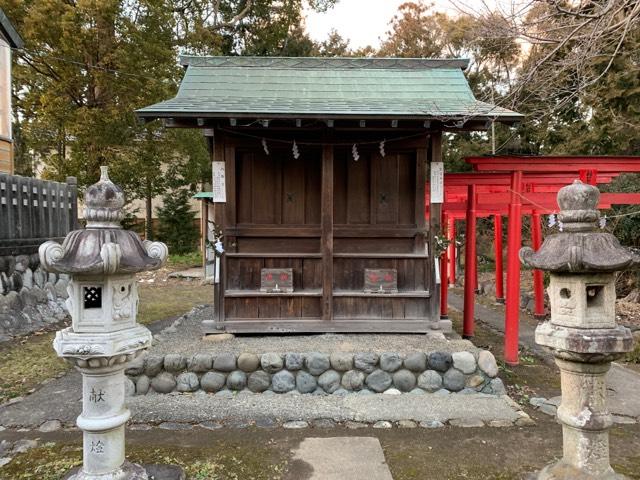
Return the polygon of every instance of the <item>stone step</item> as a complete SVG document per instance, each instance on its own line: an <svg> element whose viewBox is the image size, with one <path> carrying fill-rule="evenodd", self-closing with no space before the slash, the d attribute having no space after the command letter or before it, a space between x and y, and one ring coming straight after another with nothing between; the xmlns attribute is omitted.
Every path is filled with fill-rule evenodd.
<svg viewBox="0 0 640 480"><path fill-rule="evenodd" d="M382 449L379 440L373 437L330 437L326 438L305 438L293 453L292 478L304 478L310 480L393 480Z"/></svg>

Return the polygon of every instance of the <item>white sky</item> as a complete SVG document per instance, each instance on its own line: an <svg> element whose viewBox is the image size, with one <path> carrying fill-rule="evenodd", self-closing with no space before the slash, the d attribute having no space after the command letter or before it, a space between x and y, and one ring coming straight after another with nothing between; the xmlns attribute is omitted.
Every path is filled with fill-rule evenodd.
<svg viewBox="0 0 640 480"><path fill-rule="evenodd" d="M332 29L337 30L341 36L349 40L350 47L355 49L369 45L376 47L380 45L380 38L384 37L389 28L389 23L401 4L409 0L339 0L336 6L325 13L308 12L306 20L307 31L313 40L320 41L325 40ZM431 0L435 5L435 9L453 14L456 11L449 0ZM469 0L465 1L469 5Z"/></svg>

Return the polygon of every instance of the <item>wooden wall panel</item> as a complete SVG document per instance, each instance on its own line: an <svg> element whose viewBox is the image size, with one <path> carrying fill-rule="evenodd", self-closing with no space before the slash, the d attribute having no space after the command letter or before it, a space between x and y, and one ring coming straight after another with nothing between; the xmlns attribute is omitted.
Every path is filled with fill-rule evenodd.
<svg viewBox="0 0 640 480"><path fill-rule="evenodd" d="M225 303L225 316L226 320L277 319L313 318L318 319L322 316L321 305L321 297L293 297L280 296L276 297L227 297Z"/></svg>
<svg viewBox="0 0 640 480"><path fill-rule="evenodd" d="M371 166L370 155L363 155L358 162L348 160L347 189L348 194L347 201L347 224L370 224L370 184Z"/></svg>
<svg viewBox="0 0 640 480"><path fill-rule="evenodd" d="M277 186L276 181L281 174L278 162L277 160L267 161L266 155L261 155L254 152L252 160L252 221L249 223L258 224L276 224L276 206L280 192L276 191Z"/></svg>
<svg viewBox="0 0 640 480"><path fill-rule="evenodd" d="M405 154L398 154L398 224L414 224L415 201L416 179L416 164L415 155Z"/></svg>
<svg viewBox="0 0 640 480"><path fill-rule="evenodd" d="M238 152L236 165L237 189L237 223L242 224L249 224L253 222L252 213L253 182L252 177L253 154L243 152Z"/></svg>
<svg viewBox="0 0 640 480"><path fill-rule="evenodd" d="M274 237L268 238L238 237L237 241L238 251L245 253L282 253L286 252L297 253L318 253L320 250L320 243L319 238L278 238Z"/></svg>
<svg viewBox="0 0 640 480"><path fill-rule="evenodd" d="M338 319L396 319L400 321L407 319L416 320L425 320L427 313L427 302L423 299L412 298L374 297L338 297L334 299L334 316Z"/></svg>
<svg viewBox="0 0 640 480"><path fill-rule="evenodd" d="M297 159L291 158L291 151L273 150L268 156L262 152L250 152L238 150L236 156L236 172L238 185L236 197L237 205L238 225L320 225L320 187L321 177L319 153L313 150L307 151Z"/></svg>
<svg viewBox="0 0 640 480"><path fill-rule="evenodd" d="M344 150L337 148L334 151L334 200L333 204L334 212L333 216L334 224L338 225L347 223L347 214L348 192L347 188L348 170L349 163Z"/></svg>
<svg viewBox="0 0 640 480"><path fill-rule="evenodd" d="M305 170L305 216L304 223L308 225L320 225L321 219L321 158L319 153L313 153L313 155L308 157L306 155L304 160Z"/></svg>
<svg viewBox="0 0 640 480"><path fill-rule="evenodd" d="M282 161L282 168L281 172L282 178L282 192L280 200L282 205L282 224L305 224L305 202L306 198L305 191L306 187L305 174L305 166L301 159L296 160L292 158Z"/></svg>
<svg viewBox="0 0 640 480"><path fill-rule="evenodd" d="M334 243L335 253L408 253L413 251L415 241L411 238L335 238Z"/></svg>
<svg viewBox="0 0 640 480"><path fill-rule="evenodd" d="M322 263L321 259L308 259L302 259L302 277L301 288L304 290L316 290L322 288Z"/></svg>
<svg viewBox="0 0 640 480"><path fill-rule="evenodd" d="M382 157L376 154L373 159L373 164L372 168L374 181L372 201L373 208L375 209L375 224L398 224L398 197L399 193L398 174L398 155L389 155Z"/></svg>

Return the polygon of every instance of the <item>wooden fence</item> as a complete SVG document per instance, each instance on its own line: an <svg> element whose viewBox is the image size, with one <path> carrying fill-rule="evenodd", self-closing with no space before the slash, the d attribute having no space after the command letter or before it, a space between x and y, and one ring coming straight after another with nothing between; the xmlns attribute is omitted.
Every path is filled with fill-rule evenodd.
<svg viewBox="0 0 640 480"><path fill-rule="evenodd" d="M62 183L0 173L0 255L35 254L40 244L47 240L61 241L69 231L78 228L77 193L77 182L75 177L68 177L67 182Z"/></svg>

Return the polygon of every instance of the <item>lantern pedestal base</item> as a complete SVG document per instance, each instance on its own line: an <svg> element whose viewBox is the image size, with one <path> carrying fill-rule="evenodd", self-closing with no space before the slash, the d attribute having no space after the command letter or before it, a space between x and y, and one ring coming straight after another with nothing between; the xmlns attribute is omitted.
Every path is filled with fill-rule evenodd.
<svg viewBox="0 0 640 480"><path fill-rule="evenodd" d="M87 474L80 469L74 469L67 474L62 480L148 480L149 478L147 471L143 466L136 464L125 462L122 467L118 472L113 472L102 475L91 474Z"/></svg>
<svg viewBox="0 0 640 480"><path fill-rule="evenodd" d="M628 480L628 477L615 473L612 469L608 472L596 475L592 475L582 470L567 464L562 460L554 464L548 466L539 472L530 476L528 480Z"/></svg>
<svg viewBox="0 0 640 480"><path fill-rule="evenodd" d="M166 480L185 480L186 476L182 467L175 465L154 464L144 465L133 464L126 462L122 470L124 477L112 477L114 476L99 477L91 476L87 477L80 471L81 467L73 468L62 480L93 480L97 479L102 480L126 479L127 480L147 480L151 478Z"/></svg>

